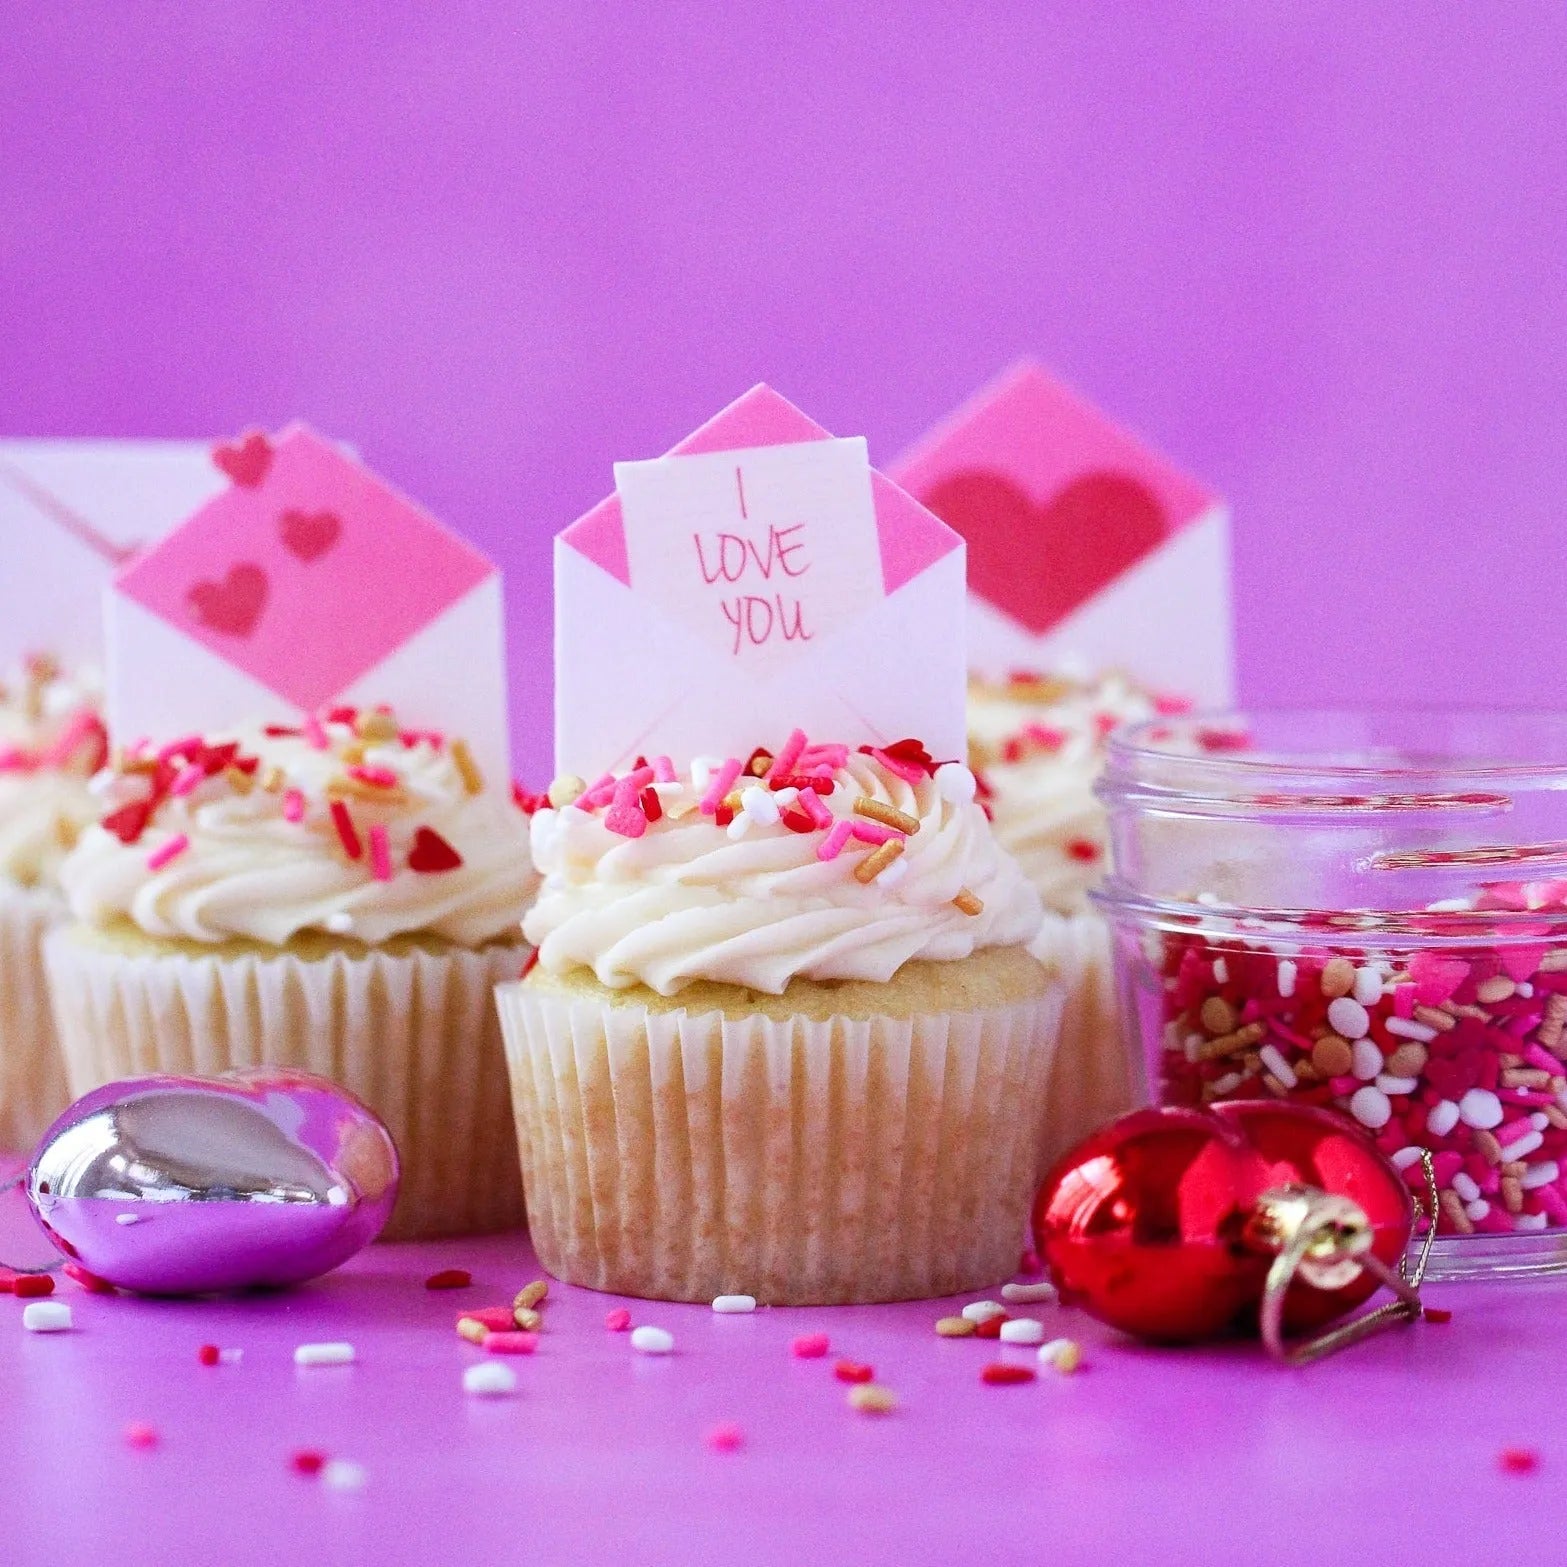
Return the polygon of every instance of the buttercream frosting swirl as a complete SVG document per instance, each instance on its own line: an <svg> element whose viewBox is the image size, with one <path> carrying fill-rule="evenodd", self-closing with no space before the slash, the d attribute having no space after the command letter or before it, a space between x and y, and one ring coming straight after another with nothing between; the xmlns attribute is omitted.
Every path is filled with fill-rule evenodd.
<svg viewBox="0 0 1567 1567"><path fill-rule="evenodd" d="M1042 920L1039 900L1013 860L996 842L965 765L911 765L886 757L817 746L816 753L836 752L830 764L817 766L810 823L794 785L774 789L750 772L739 778L715 810L711 762L642 784L647 820L644 828L590 804L615 791L607 779L576 803L534 814L532 851L545 880L538 900L524 920L524 931L548 972L587 968L609 988L641 984L667 996L700 979L780 994L793 979L886 981L912 960L956 961L987 947L1025 944ZM877 852L889 864L870 880L859 879ZM882 849L883 835L901 841L901 852Z"/></svg>
<svg viewBox="0 0 1567 1567"><path fill-rule="evenodd" d="M320 932L380 944L400 935L432 935L471 948L514 933L536 881L529 861L526 817L503 789L484 787L464 749L437 736L401 733L388 713L377 709L368 740L362 719L309 720L303 730L253 729L124 760L97 785L106 796L105 821L88 829L61 870L61 882L76 918L101 927L125 920L154 938L214 944L237 938L279 947L303 932Z"/></svg>

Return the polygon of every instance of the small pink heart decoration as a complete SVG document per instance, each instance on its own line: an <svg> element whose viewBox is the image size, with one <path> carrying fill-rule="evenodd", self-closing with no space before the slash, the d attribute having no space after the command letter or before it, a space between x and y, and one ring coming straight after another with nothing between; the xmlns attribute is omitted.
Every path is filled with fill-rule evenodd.
<svg viewBox="0 0 1567 1567"><path fill-rule="evenodd" d="M221 582L206 580L198 582L188 590L187 599L197 620L209 628L235 637L246 638L252 633L265 606L269 585L265 572L255 563L244 562L232 566Z"/></svg>
<svg viewBox="0 0 1567 1567"><path fill-rule="evenodd" d="M269 438L262 431L249 431L239 441L215 444L212 453L213 463L237 485L246 488L255 488L261 484L270 468L273 454Z"/></svg>
<svg viewBox="0 0 1567 1567"><path fill-rule="evenodd" d="M302 562L312 563L331 551L339 540L342 529L341 518L329 511L310 513L289 509L282 514L279 524L280 537L286 548Z"/></svg>

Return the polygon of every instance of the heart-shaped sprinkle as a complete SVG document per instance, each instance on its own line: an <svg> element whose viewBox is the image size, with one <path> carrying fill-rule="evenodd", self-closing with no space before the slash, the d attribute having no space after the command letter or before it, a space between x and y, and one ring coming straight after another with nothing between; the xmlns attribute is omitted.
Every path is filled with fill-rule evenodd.
<svg viewBox="0 0 1567 1567"><path fill-rule="evenodd" d="M408 863L410 870L421 873L442 873L460 868L463 863L461 856L438 832L428 827L419 827L416 832L409 852Z"/></svg>
<svg viewBox="0 0 1567 1567"><path fill-rule="evenodd" d="M126 845L136 844L145 829L151 813L152 802L149 798L131 802L121 807L103 819L101 826Z"/></svg>
<svg viewBox="0 0 1567 1567"><path fill-rule="evenodd" d="M329 511L311 513L289 509L283 513L279 522L279 534L286 548L304 563L312 563L331 551L340 538L342 525L339 516Z"/></svg>
<svg viewBox="0 0 1567 1567"><path fill-rule="evenodd" d="M265 572L254 563L244 562L231 567L222 582L206 580L197 583L187 592L187 599L197 620L211 629L240 638L248 637L254 629L262 613L268 594L268 582Z"/></svg>
<svg viewBox="0 0 1567 1567"><path fill-rule="evenodd" d="M270 468L273 455L272 447L266 435L257 429L246 433L238 442L220 443L214 446L212 456L213 463L236 484L246 488L255 488L261 484Z"/></svg>

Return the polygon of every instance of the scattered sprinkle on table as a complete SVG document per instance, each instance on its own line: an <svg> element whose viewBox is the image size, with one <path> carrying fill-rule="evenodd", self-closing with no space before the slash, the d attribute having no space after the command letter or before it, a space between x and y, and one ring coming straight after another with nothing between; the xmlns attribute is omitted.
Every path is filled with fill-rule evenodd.
<svg viewBox="0 0 1567 1567"><path fill-rule="evenodd" d="M888 1388L872 1383L867 1383L852 1387L846 1397L846 1402L851 1409L864 1414L878 1415L890 1413L897 1408L897 1396Z"/></svg>
<svg viewBox="0 0 1567 1567"><path fill-rule="evenodd" d="M757 1304L755 1298L746 1294L730 1294L715 1297L712 1303L712 1310L718 1314L741 1314L755 1312Z"/></svg>
<svg viewBox="0 0 1567 1567"><path fill-rule="evenodd" d="M1533 1449L1514 1447L1509 1447L1501 1450L1498 1456L1498 1464L1504 1473L1521 1475L1534 1473L1538 1468L1540 1463L1539 1454Z"/></svg>
<svg viewBox="0 0 1567 1567"><path fill-rule="evenodd" d="M1040 1362L1051 1366L1060 1373L1071 1374L1080 1368L1082 1357L1081 1347L1074 1339L1060 1338L1047 1342L1039 1348L1037 1357Z"/></svg>
<svg viewBox="0 0 1567 1567"><path fill-rule="evenodd" d="M345 1342L323 1342L298 1345L294 1352L294 1363L298 1366L335 1366L353 1363L355 1359L355 1351L352 1344Z"/></svg>
<svg viewBox="0 0 1567 1567"><path fill-rule="evenodd" d="M25 1330L37 1333L50 1333L71 1330L73 1323L71 1307L62 1302L47 1300L37 1300L28 1304L24 1309L22 1321Z"/></svg>
<svg viewBox="0 0 1567 1567"><path fill-rule="evenodd" d="M123 1438L129 1447L139 1450L145 1450L155 1447L158 1443L158 1434L154 1427L144 1422L133 1422L126 1425L123 1430Z"/></svg>
<svg viewBox="0 0 1567 1567"><path fill-rule="evenodd" d="M368 1476L364 1466L354 1461L343 1459L331 1459L326 1462L320 1472L320 1479L323 1485L333 1490L357 1490L363 1488Z"/></svg>
<svg viewBox="0 0 1567 1567"><path fill-rule="evenodd" d="M990 1300L981 1300L970 1303L962 1308L961 1315L969 1321L979 1324L996 1317L1003 1317L1007 1315L1005 1308L1000 1303Z"/></svg>
<svg viewBox="0 0 1567 1567"><path fill-rule="evenodd" d="M715 1452L732 1453L741 1449L745 1441L744 1432L739 1425L732 1423L721 1423L710 1428L704 1439L707 1446Z"/></svg>
<svg viewBox="0 0 1567 1567"><path fill-rule="evenodd" d="M874 1369L871 1365L841 1358L834 1364L834 1374L837 1379L846 1383L857 1384L870 1383L874 1377Z"/></svg>
<svg viewBox="0 0 1567 1567"><path fill-rule="evenodd" d="M199 1346L197 1353L198 1363L203 1366L214 1366L220 1364L221 1354L219 1346L209 1343Z"/></svg>
<svg viewBox="0 0 1567 1567"><path fill-rule="evenodd" d="M1054 1303L1058 1298L1058 1293L1051 1283L1035 1283L1031 1284L1010 1282L1002 1286L1003 1299L1012 1303Z"/></svg>
<svg viewBox="0 0 1567 1567"><path fill-rule="evenodd" d="M611 1309L605 1316L604 1323L606 1330L613 1332L623 1332L630 1328L632 1319L630 1310L624 1307Z"/></svg>
<svg viewBox="0 0 1567 1567"><path fill-rule="evenodd" d="M1036 1380L1037 1373L1031 1367L994 1362L986 1365L981 1372L981 1380L984 1384L994 1386L1020 1385Z"/></svg>
<svg viewBox="0 0 1567 1567"><path fill-rule="evenodd" d="M828 1353L830 1346L829 1336L823 1333L816 1333L797 1336L791 1341L791 1353L798 1358L822 1358Z"/></svg>
<svg viewBox="0 0 1567 1567"><path fill-rule="evenodd" d="M289 1466L295 1473L305 1476L314 1476L319 1474L327 1461L326 1455L318 1450L306 1449L296 1451L290 1456Z"/></svg>
<svg viewBox="0 0 1567 1567"><path fill-rule="evenodd" d="M542 1279L532 1281L523 1287L513 1299L513 1310L532 1310L540 1305L548 1295L548 1282Z"/></svg>
<svg viewBox="0 0 1567 1567"><path fill-rule="evenodd" d="M537 1333L512 1330L508 1331L490 1331L483 1339L482 1346L487 1353L503 1355L531 1355L536 1351L539 1340Z"/></svg>
<svg viewBox="0 0 1567 1567"><path fill-rule="evenodd" d="M1437 1325L1444 1325L1452 1321L1453 1313L1450 1309L1427 1306L1423 1310L1422 1316L1426 1322Z"/></svg>
<svg viewBox="0 0 1567 1567"><path fill-rule="evenodd" d="M975 1323L975 1336L980 1339L991 1340L999 1340L1004 1325L1012 1320L1009 1313L1004 1312L986 1316Z"/></svg>
<svg viewBox="0 0 1567 1567"><path fill-rule="evenodd" d="M11 1292L19 1298L31 1298L47 1296L54 1292L54 1279L50 1274L23 1274L16 1276L12 1283Z"/></svg>
<svg viewBox="0 0 1567 1567"><path fill-rule="evenodd" d="M466 1368L462 1376L463 1392L473 1396L502 1396L514 1393L517 1385L516 1374L511 1368L499 1361L491 1360L479 1362Z"/></svg>
<svg viewBox="0 0 1567 1567"><path fill-rule="evenodd" d="M1015 1344L1032 1345L1041 1344L1045 1338L1045 1329L1042 1323L1033 1318L1016 1318L1008 1320L1001 1324L999 1337L1002 1342Z"/></svg>
<svg viewBox="0 0 1567 1567"><path fill-rule="evenodd" d="M425 1279L424 1287L429 1290L443 1290L465 1288L472 1285L472 1275L467 1269L450 1268L436 1272Z"/></svg>
<svg viewBox="0 0 1567 1567"><path fill-rule="evenodd" d="M976 1324L970 1319L960 1316L950 1316L938 1319L935 1326L936 1333L943 1337L954 1338L975 1336Z"/></svg>
<svg viewBox="0 0 1567 1567"><path fill-rule="evenodd" d="M652 1325L641 1325L631 1332L630 1340L633 1350L645 1355L666 1355L672 1353L674 1346L674 1336L666 1330Z"/></svg>

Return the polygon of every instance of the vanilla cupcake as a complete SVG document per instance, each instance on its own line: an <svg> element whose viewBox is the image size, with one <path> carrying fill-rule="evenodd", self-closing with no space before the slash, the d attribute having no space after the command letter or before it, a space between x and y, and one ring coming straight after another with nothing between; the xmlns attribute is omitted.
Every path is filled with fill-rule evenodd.
<svg viewBox="0 0 1567 1567"><path fill-rule="evenodd" d="M1089 898L1104 876L1108 852L1106 818L1093 792L1103 768L1107 738L1118 726L1182 707L1178 701L1151 695L1120 674L1090 680L1021 673L1003 682L971 679L968 706L970 762L980 776L997 839L1015 856L1045 904L1044 922L1031 950L1067 987L1059 1048L1048 1101L1046 1136L1051 1157L1132 1105L1137 1095L1119 1039L1108 925L1093 909Z"/></svg>
<svg viewBox="0 0 1567 1567"><path fill-rule="evenodd" d="M403 1162L403 1187L387 1238L456 1234L505 1228L521 1220L521 1197L492 988L517 974L526 951L517 928L533 887L525 817L507 791L486 786L462 741L400 730L389 711L338 709L297 729L276 727L133 749L101 782L106 815L84 833L60 873L75 924L55 933L47 947L55 1015L74 1093L148 1072L214 1073L258 1065L298 1068L333 1078L375 1109L391 1130Z"/></svg>
<svg viewBox="0 0 1567 1567"><path fill-rule="evenodd" d="M89 677L64 678L50 660L37 658L0 684L0 1151L28 1152L69 1101L65 1070L50 1019L43 954L44 937L66 914L58 886L59 867L81 831L98 815L88 784L107 756L96 682Z"/></svg>
<svg viewBox="0 0 1567 1567"><path fill-rule="evenodd" d="M740 1291L777 1304L911 1299L992 1285L1012 1271L1041 1159L1038 1114L1055 1050L1060 992L1026 948L1040 922L1039 899L993 836L965 765L937 766L912 742L885 752L808 745L797 730L776 757L699 761L679 773L665 757L581 791L581 780L558 780L531 831L544 886L523 927L538 956L526 979L500 991L533 1240L543 1265L565 1280L637 1296L695 1301Z"/></svg>

